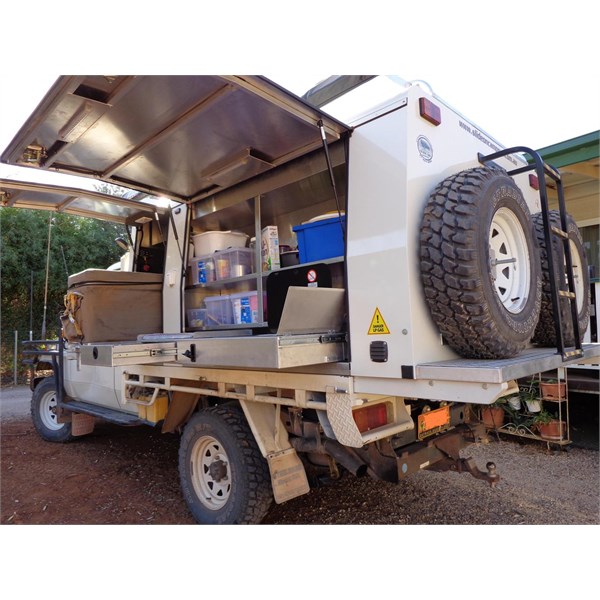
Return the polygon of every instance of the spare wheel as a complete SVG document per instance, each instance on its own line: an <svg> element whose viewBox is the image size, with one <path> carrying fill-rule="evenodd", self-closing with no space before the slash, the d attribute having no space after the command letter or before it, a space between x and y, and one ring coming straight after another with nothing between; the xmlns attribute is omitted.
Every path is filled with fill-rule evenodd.
<svg viewBox="0 0 600 600"><path fill-rule="evenodd" d="M535 330L541 306L541 270L529 211L521 191L504 170L495 166L470 169L451 176L438 185L429 198L423 218L420 237L420 264L425 296L433 318L445 340L459 355L468 358L495 359L515 356L527 346Z"/></svg>
<svg viewBox="0 0 600 600"><path fill-rule="evenodd" d="M589 323L590 301L590 289L588 265L582 238L578 228L572 216L567 214L566 219L570 250L571 254L579 331L582 339ZM542 213L538 213L533 216L536 236L540 250L542 274L542 300L540 316L533 338L533 342L541 346L556 347L555 318L552 303L547 245L544 234ZM564 291L568 289L566 275L564 249L561 238L552 235L553 262L559 289ZM570 303L566 298L561 298L559 303L564 345L573 346L575 342ZM549 211L550 226L562 229L560 217L560 213L556 210Z"/></svg>

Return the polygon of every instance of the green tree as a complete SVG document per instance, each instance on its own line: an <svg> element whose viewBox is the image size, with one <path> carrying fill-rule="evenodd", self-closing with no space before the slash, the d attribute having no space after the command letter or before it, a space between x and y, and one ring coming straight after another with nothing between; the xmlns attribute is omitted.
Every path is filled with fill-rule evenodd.
<svg viewBox="0 0 600 600"><path fill-rule="evenodd" d="M0 211L0 327L2 334L2 374L12 373L13 331L18 330L20 340L29 338L30 322L34 339L39 339L42 327L49 227L50 231L50 252L46 320L48 338L56 337L59 327L59 314L63 311L68 276L88 268L106 268L118 260L122 252L114 243L114 238L125 235L124 227L115 223L57 213L2 207ZM98 190L110 193L108 189Z"/></svg>

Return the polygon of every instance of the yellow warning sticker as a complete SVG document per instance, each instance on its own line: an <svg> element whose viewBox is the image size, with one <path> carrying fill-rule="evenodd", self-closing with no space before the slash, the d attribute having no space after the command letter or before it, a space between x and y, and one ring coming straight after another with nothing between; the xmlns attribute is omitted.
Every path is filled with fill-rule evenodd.
<svg viewBox="0 0 600 600"><path fill-rule="evenodd" d="M390 331L378 307L375 311L368 331L368 335L373 335L390 334Z"/></svg>

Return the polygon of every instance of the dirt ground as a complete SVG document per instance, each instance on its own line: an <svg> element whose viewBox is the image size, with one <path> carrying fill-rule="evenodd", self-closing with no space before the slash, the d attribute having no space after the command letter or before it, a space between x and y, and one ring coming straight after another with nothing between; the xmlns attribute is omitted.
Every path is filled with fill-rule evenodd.
<svg viewBox="0 0 600 600"><path fill-rule="evenodd" d="M598 451L574 448L567 452L550 452L538 443L519 444L510 440L473 445L470 452L482 468L488 459L494 460L503 479L495 489L467 474L421 472L397 486L348 475L330 485L316 488L310 494L272 507L263 524L600 524ZM180 493L177 469L178 435L162 435L159 430L146 427L126 428L100 422L93 433L66 445L41 441L28 417L14 416L0 424L1 464L0 524L194 524Z"/></svg>

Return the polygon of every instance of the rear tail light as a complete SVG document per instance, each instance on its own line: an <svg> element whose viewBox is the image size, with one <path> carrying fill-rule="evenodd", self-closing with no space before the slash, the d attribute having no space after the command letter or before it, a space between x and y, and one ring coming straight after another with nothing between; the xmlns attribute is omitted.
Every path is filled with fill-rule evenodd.
<svg viewBox="0 0 600 600"><path fill-rule="evenodd" d="M529 181L530 187L531 187L535 190L539 190L539 181L537 176L533 174L529 174Z"/></svg>
<svg viewBox="0 0 600 600"><path fill-rule="evenodd" d="M419 106L420 116L424 119L436 126L441 125L441 111L439 107L425 97L421 97L419 100Z"/></svg>
<svg viewBox="0 0 600 600"><path fill-rule="evenodd" d="M381 403L374 405L365 407L353 411L353 417L358 429L362 433L386 425L388 422L388 416L387 403Z"/></svg>

